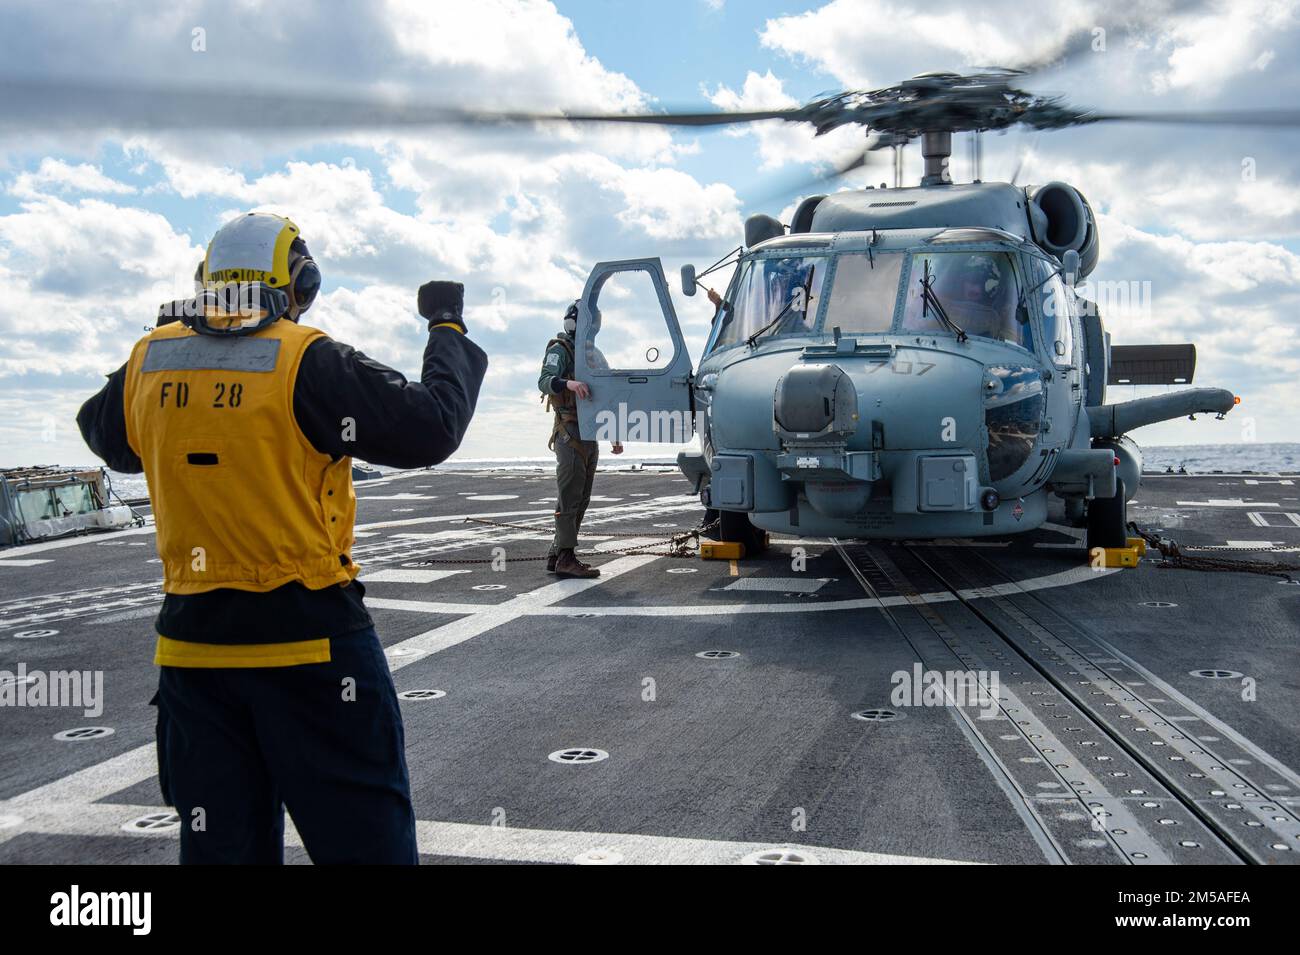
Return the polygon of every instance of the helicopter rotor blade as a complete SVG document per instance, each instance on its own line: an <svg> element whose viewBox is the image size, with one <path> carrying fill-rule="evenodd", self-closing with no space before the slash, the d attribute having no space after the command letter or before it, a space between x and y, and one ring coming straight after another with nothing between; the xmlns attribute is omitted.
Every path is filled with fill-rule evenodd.
<svg viewBox="0 0 1300 955"><path fill-rule="evenodd" d="M1119 122L1278 128L1300 127L1300 110L1291 109L1259 110L1231 110L1180 112L1172 111L1096 113L1089 115L1086 123Z"/></svg>
<svg viewBox="0 0 1300 955"><path fill-rule="evenodd" d="M735 112L587 113L507 111L442 106L408 99L378 96L335 96L301 92L265 93L219 87L120 86L85 81L47 80L0 77L0 127L29 129L94 128L171 129L175 128L244 129L363 129L444 125L501 126L529 123L608 123L700 127L721 126L772 119L797 120L804 114L797 108Z"/></svg>

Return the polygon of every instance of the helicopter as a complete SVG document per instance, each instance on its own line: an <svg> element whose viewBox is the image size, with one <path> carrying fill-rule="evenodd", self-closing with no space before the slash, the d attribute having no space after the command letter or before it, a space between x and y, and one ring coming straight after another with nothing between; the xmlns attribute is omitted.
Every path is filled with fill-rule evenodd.
<svg viewBox="0 0 1300 955"><path fill-rule="evenodd" d="M1082 527L1090 555L1127 548L1127 505L1141 485L1142 453L1130 434L1143 426L1205 412L1222 418L1241 401L1225 388L1190 388L1127 401L1107 402L1106 387L1118 384L1191 384L1195 366L1194 344L1113 345L1096 304L1079 293L1099 258L1099 229L1089 201L1077 188L1059 180L1025 188L1008 182L953 182L949 170L953 134L1026 126L1037 131L1119 120L1290 126L1293 114L1098 114L1011 85L1025 71L1008 69L976 74L928 73L883 90L842 93L797 108L739 115L683 114L684 125L777 118L814 125L818 135L850 122L867 128L871 142L835 175L868 163L874 150L893 148L896 184L811 195L799 202L788 224L761 212L747 218L742 247L704 272L683 266L680 290L692 297L707 274L727 263L736 265L725 294L712 293L717 309L698 367L686 352L659 259L649 258L597 263L579 301L575 376L590 384L591 397L578 403L582 431L600 439L681 442L697 431L700 446L680 452L676 462L717 522L717 539L741 545L741 555L764 549L767 531L784 535L899 540L1005 536L1031 531L1049 522L1049 500L1060 499L1067 526ZM614 367L596 347L615 335L609 313L628 310L609 290L634 273L652 287L671 348L666 358L652 347L638 366ZM901 149L919 138L925 172L918 186L901 187ZM643 121L673 121L659 113Z"/></svg>
<svg viewBox="0 0 1300 955"><path fill-rule="evenodd" d="M866 130L866 148L822 178L828 181L874 162L880 150L893 149L894 185L813 194L800 200L788 224L761 212L747 218L741 247L703 271L683 266L680 291L692 297L711 271L736 266L724 294L708 289L717 309L698 366L686 348L659 258L597 262L579 299L574 376L591 387L578 407L581 431L602 440L685 443L698 433L699 447L680 451L676 462L703 502L717 538L751 554L765 548L768 533L903 541L1027 533L1049 522L1049 499L1060 499L1066 524L1086 528L1086 547L1109 552L1127 547L1127 506L1141 483L1142 453L1130 433L1146 425L1201 413L1225 416L1240 400L1225 388L1191 388L1127 401L1107 402L1108 384L1191 384L1196 356L1194 344L1112 345L1098 308L1078 291L1099 262L1098 221L1086 196L1064 181L1035 186L980 180L957 184L948 171L954 133L971 133L976 161L980 134L1019 126L1040 132L1105 122L1300 127L1300 110L1096 113L1014 85L1042 65L970 73L929 72L880 90L839 92L796 107L738 112L575 113L496 112L375 98L223 92L169 85L149 87L13 78L0 81L0 125L78 129L110 121L115 128L406 128L419 126L620 123L711 128L769 120L811 125L818 136L850 124ZM924 167L919 185L902 186L902 150L919 139ZM664 344L637 354L647 322Z"/></svg>

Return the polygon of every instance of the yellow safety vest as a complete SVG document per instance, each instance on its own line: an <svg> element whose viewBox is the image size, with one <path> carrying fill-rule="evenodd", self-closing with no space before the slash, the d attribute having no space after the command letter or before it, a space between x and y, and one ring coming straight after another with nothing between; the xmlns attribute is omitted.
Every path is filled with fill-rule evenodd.
<svg viewBox="0 0 1300 955"><path fill-rule="evenodd" d="M356 501L352 485L350 456L336 461L314 449L299 428L293 413L294 384L303 353L324 332L283 319L252 335L227 338L197 334L179 323L161 326L136 344L127 366L124 399L128 443L143 462L153 507L166 593L196 594L224 587L262 593L297 580L311 590L352 581L360 569L351 559Z"/></svg>

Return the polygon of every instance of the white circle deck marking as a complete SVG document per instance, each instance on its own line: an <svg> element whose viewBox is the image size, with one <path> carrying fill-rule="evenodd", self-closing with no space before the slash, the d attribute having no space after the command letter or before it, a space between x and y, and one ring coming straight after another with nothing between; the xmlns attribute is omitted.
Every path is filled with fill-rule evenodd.
<svg viewBox="0 0 1300 955"><path fill-rule="evenodd" d="M180 816L173 812L157 812L147 814L127 822L120 827L122 831L134 834L146 833L153 834L163 834L180 830Z"/></svg>
<svg viewBox="0 0 1300 955"><path fill-rule="evenodd" d="M805 850L789 848L777 848L760 850L750 853L740 860L740 864L745 865L819 865L819 859Z"/></svg>
<svg viewBox="0 0 1300 955"><path fill-rule="evenodd" d="M480 584L472 587L473 590L478 591L493 591L506 589L506 585L502 584Z"/></svg>
<svg viewBox="0 0 1300 955"><path fill-rule="evenodd" d="M16 639L36 639L56 635L60 632L55 629L33 629L15 632L11 636Z"/></svg>
<svg viewBox="0 0 1300 955"><path fill-rule="evenodd" d="M624 856L616 850L607 848L594 848L574 856L574 863L580 865L617 865L623 862Z"/></svg>
<svg viewBox="0 0 1300 955"><path fill-rule="evenodd" d="M1189 671L1189 675L1200 678L1217 680L1222 679L1234 679L1241 678L1243 674L1236 671L1217 669L1202 669Z"/></svg>
<svg viewBox="0 0 1300 955"><path fill-rule="evenodd" d="M442 698L446 696L446 691L433 689L411 689L397 693L398 698L402 700L413 701L424 701L438 699Z"/></svg>
<svg viewBox="0 0 1300 955"><path fill-rule="evenodd" d="M97 726L79 727L66 730L53 734L53 739L61 741L71 741L75 742L105 738L114 734L115 730L111 727Z"/></svg>
<svg viewBox="0 0 1300 955"><path fill-rule="evenodd" d="M741 655L738 651L725 650L706 650L694 654L698 658L711 660L732 659L737 658Z"/></svg>
<svg viewBox="0 0 1300 955"><path fill-rule="evenodd" d="M602 750L584 747L573 747L555 751L549 754L548 759L559 764L566 765L587 764L602 761L608 758L609 754Z"/></svg>

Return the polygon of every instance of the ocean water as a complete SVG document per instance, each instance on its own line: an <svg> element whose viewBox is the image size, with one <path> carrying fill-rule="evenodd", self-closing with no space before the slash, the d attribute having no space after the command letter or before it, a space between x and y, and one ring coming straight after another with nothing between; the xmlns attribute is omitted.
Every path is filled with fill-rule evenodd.
<svg viewBox="0 0 1300 955"><path fill-rule="evenodd" d="M1241 443L1228 445L1142 446L1144 470L1162 472L1169 468L1177 469L1182 466L1190 473L1259 471L1270 472L1295 472L1300 470L1300 443Z"/></svg>
<svg viewBox="0 0 1300 955"><path fill-rule="evenodd" d="M1144 470L1154 472L1183 468L1189 473L1236 472L1300 472L1300 443L1242 443L1226 445L1143 446ZM503 469L554 472L554 459L549 457L453 459L440 467L450 470L496 470ZM599 465L599 470L621 470L644 467L672 467L675 463L675 455L641 457L623 455L617 461L605 460ZM114 492L123 498L142 498L148 496L144 475L127 475L109 471ZM386 474L393 469L381 468Z"/></svg>

